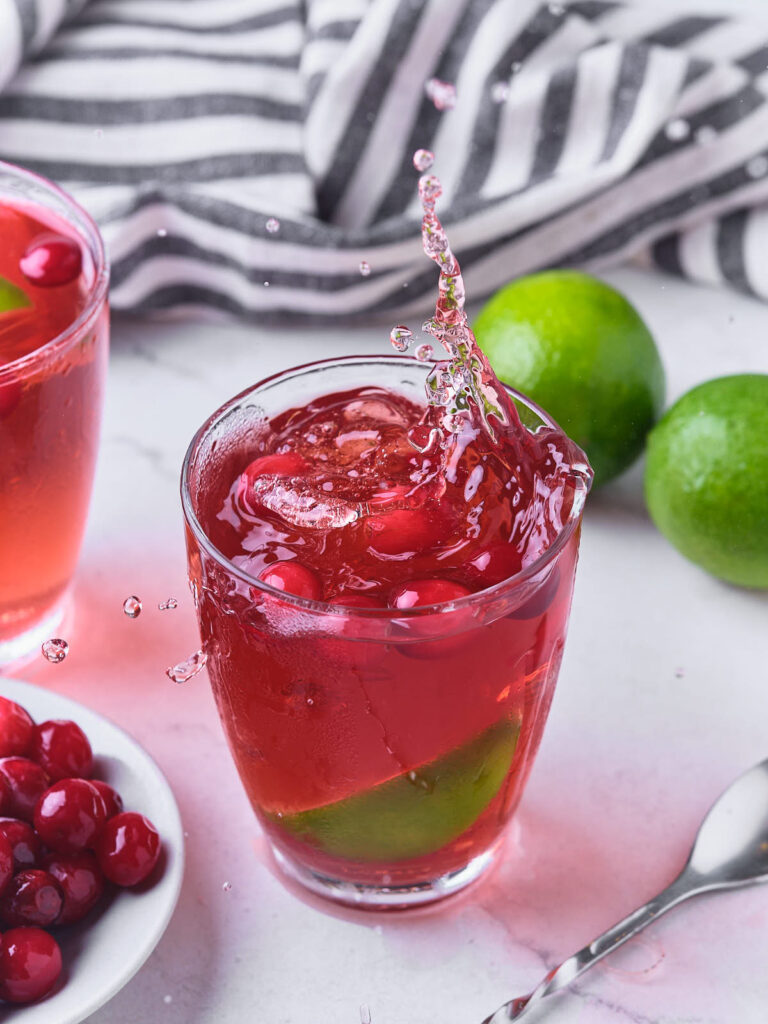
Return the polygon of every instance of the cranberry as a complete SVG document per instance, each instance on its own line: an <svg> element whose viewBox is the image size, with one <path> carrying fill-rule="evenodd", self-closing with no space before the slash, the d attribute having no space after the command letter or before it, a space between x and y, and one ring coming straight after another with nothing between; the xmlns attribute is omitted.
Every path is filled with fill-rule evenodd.
<svg viewBox="0 0 768 1024"><path fill-rule="evenodd" d="M414 618L402 626L412 638L425 638L420 642L398 645L398 650L410 658L425 659L451 656L464 647L469 639L468 631L472 623L472 613L469 609L462 612L453 612L444 615L440 613L431 614L423 619ZM472 593L468 588L451 580L437 579L418 579L400 585L393 591L391 603L394 608L403 609L455 601Z"/></svg>
<svg viewBox="0 0 768 1024"><path fill-rule="evenodd" d="M440 579L421 579L407 582L397 587L392 596L392 606L398 609L403 609L455 601L470 594L470 590L462 585L450 580Z"/></svg>
<svg viewBox="0 0 768 1024"><path fill-rule="evenodd" d="M29 1003L44 996L52 989L60 974L62 966L61 952L55 939L44 930L34 927L22 927L12 929L4 934L0 956L0 998L12 1003Z"/></svg>
<svg viewBox="0 0 768 1024"><path fill-rule="evenodd" d="M8 377L4 382L0 383L0 420L11 415L18 405L22 396L22 385L20 381L12 377Z"/></svg>
<svg viewBox="0 0 768 1024"><path fill-rule="evenodd" d="M77 241L69 237L55 234L48 234L40 236L32 242L21 259L19 266L26 278L39 287L55 287L70 283L78 277L82 268L82 250Z"/></svg>
<svg viewBox="0 0 768 1024"><path fill-rule="evenodd" d="M56 921L62 911L63 903L63 896L58 884L54 877L46 871L29 869L15 875L0 900L0 918L5 925L13 927L28 926L48 927Z"/></svg>
<svg viewBox="0 0 768 1024"><path fill-rule="evenodd" d="M101 796L104 802L106 811L107 819L111 818L123 810L123 802L121 797L113 787L100 780L90 779L91 785L97 789Z"/></svg>
<svg viewBox="0 0 768 1024"><path fill-rule="evenodd" d="M12 794L10 782L8 780L4 775L0 774L0 812L5 813L10 810L12 802Z"/></svg>
<svg viewBox="0 0 768 1024"><path fill-rule="evenodd" d="M467 567L469 571L482 587L490 587L509 579L520 571L522 567L520 554L510 542L498 541L491 544L484 548L473 557Z"/></svg>
<svg viewBox="0 0 768 1024"><path fill-rule="evenodd" d="M41 846L38 838L31 825L24 821L13 818L0 818L0 835L5 836L11 845L15 871L20 871L37 865L40 855Z"/></svg>
<svg viewBox="0 0 768 1024"><path fill-rule="evenodd" d="M42 767L29 759L21 757L5 757L0 760L0 774L5 777L10 787L10 803L5 807L8 815L28 821L32 821L35 807L42 793L48 788L49 782L48 776Z"/></svg>
<svg viewBox="0 0 768 1024"><path fill-rule="evenodd" d="M447 527L444 518L433 509L423 507L415 509L402 509L379 513L365 519L365 529L369 545L376 553L386 555L397 555L422 552L439 545L446 535Z"/></svg>
<svg viewBox="0 0 768 1024"><path fill-rule="evenodd" d="M258 578L268 585L274 588L296 596L317 600L322 598L322 587L319 579L314 572L296 561L278 561L268 566L261 571Z"/></svg>
<svg viewBox="0 0 768 1024"><path fill-rule="evenodd" d="M260 457L251 462L241 475L238 482L238 500L250 511L255 511L258 507L257 497L252 493L254 481L259 477L264 475L285 476L294 476L302 474L308 467L306 460L298 454L293 452L271 454Z"/></svg>
<svg viewBox="0 0 768 1024"><path fill-rule="evenodd" d="M105 877L117 885L125 887L137 885L148 877L158 861L160 852L160 838L156 829L146 817L133 812L124 812L110 819L105 826L96 851L101 869Z"/></svg>
<svg viewBox="0 0 768 1024"><path fill-rule="evenodd" d="M56 880L63 895L63 907L55 923L61 925L73 923L83 918L98 902L103 892L104 886L103 877L95 855L88 850L73 854L65 855L53 853L47 856L44 861L45 870Z"/></svg>
<svg viewBox="0 0 768 1024"><path fill-rule="evenodd" d="M535 593L519 607L509 614L509 618L517 620L527 620L539 617L549 608L558 590L560 582L560 575L559 568L555 567L549 574Z"/></svg>
<svg viewBox="0 0 768 1024"><path fill-rule="evenodd" d="M42 796L35 810L34 823L40 839L53 850L62 853L76 852L93 844L106 821L106 808L99 792L90 782L82 779L65 779L54 784Z"/></svg>
<svg viewBox="0 0 768 1024"><path fill-rule="evenodd" d="M54 720L41 723L34 728L29 756L43 767L53 782L68 778L89 776L93 766L93 757L90 743L81 728L74 722L66 720Z"/></svg>
<svg viewBox="0 0 768 1024"><path fill-rule="evenodd" d="M34 723L27 711L18 704L6 698L0 697L0 757L17 756L26 754L30 745ZM2 402L2 392L0 392L0 406Z"/></svg>
<svg viewBox="0 0 768 1024"><path fill-rule="evenodd" d="M13 850L10 840L4 835L0 834L0 894L2 894L12 879L14 872L14 863Z"/></svg>

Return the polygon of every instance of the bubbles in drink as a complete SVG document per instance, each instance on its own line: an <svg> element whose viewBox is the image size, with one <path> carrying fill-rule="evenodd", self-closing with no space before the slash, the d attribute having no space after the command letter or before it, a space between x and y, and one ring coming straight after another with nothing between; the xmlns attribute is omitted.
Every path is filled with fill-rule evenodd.
<svg viewBox="0 0 768 1024"><path fill-rule="evenodd" d="M178 602L176 598L171 597L166 600L158 603L158 608L160 611L169 610L175 610L178 606Z"/></svg>
<svg viewBox="0 0 768 1024"><path fill-rule="evenodd" d="M509 85L506 81L497 81L491 88L491 98L494 103L503 103L508 99L510 90Z"/></svg>
<svg viewBox="0 0 768 1024"><path fill-rule="evenodd" d="M369 276L371 272L371 267L367 261L364 260L359 263L359 271L362 276L365 277Z"/></svg>
<svg viewBox="0 0 768 1024"><path fill-rule="evenodd" d="M133 595L125 599L123 606L123 611L126 616L132 619L136 619L141 614L142 608L142 602L137 596Z"/></svg>
<svg viewBox="0 0 768 1024"><path fill-rule="evenodd" d="M768 157L761 155L753 158L746 164L746 172L749 177L756 179L763 177L768 173Z"/></svg>
<svg viewBox="0 0 768 1024"><path fill-rule="evenodd" d="M206 665L208 658L207 654L201 650L197 650L186 659L167 669L166 674L171 680L179 684L187 682L199 673Z"/></svg>
<svg viewBox="0 0 768 1024"><path fill-rule="evenodd" d="M422 343L415 348L413 354L416 359L421 362L431 362L434 358L434 351L432 347L429 343Z"/></svg>
<svg viewBox="0 0 768 1024"><path fill-rule="evenodd" d="M421 173L426 171L434 164L434 155L430 150L424 149L418 149L413 156L413 164L415 169Z"/></svg>
<svg viewBox="0 0 768 1024"><path fill-rule="evenodd" d="M272 234L276 234L280 229L280 221L274 217L270 217L266 222L265 226L268 233Z"/></svg>
<svg viewBox="0 0 768 1024"><path fill-rule="evenodd" d="M681 118L677 118L667 123L664 130L667 138L671 141L683 141L690 135L691 127L687 121Z"/></svg>
<svg viewBox="0 0 768 1024"><path fill-rule="evenodd" d="M441 111L450 110L455 107L457 99L455 86L451 83L445 82L437 78L433 78L426 81L425 90L428 97L432 102L437 110Z"/></svg>
<svg viewBox="0 0 768 1024"><path fill-rule="evenodd" d="M68 656L69 646L66 640L59 638L52 638L43 642L41 649L43 655L51 664L59 664Z"/></svg>
<svg viewBox="0 0 768 1024"><path fill-rule="evenodd" d="M399 325L392 329L390 333L390 342L397 352L406 352L410 345L413 337L412 331L407 326Z"/></svg>

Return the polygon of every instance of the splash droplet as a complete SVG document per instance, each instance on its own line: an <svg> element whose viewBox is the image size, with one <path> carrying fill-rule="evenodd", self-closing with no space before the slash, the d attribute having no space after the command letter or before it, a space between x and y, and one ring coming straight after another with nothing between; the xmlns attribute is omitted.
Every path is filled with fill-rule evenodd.
<svg viewBox="0 0 768 1024"><path fill-rule="evenodd" d="M425 90L428 97L432 102L437 110L441 111L453 109L456 105L457 99L456 90L454 85L436 78L432 78L427 81L425 86Z"/></svg>
<svg viewBox="0 0 768 1024"><path fill-rule="evenodd" d="M412 331L406 326L402 325L398 325L391 330L390 337L390 342L397 352L403 352L407 351L413 337Z"/></svg>
<svg viewBox="0 0 768 1024"><path fill-rule="evenodd" d="M690 135L691 127L688 122L681 118L677 118L667 123L664 129L666 137L671 141L683 141Z"/></svg>
<svg viewBox="0 0 768 1024"><path fill-rule="evenodd" d="M268 233L273 234L277 233L280 229L280 221L274 217L270 217L266 222L265 226Z"/></svg>
<svg viewBox="0 0 768 1024"><path fill-rule="evenodd" d="M418 149L413 156L413 164L415 169L421 173L426 171L434 164L434 155L430 150L424 149Z"/></svg>
<svg viewBox="0 0 768 1024"><path fill-rule="evenodd" d="M52 664L59 664L67 657L69 650L69 646L66 640L59 638L52 638L43 642L41 648L43 656Z"/></svg>
<svg viewBox="0 0 768 1024"><path fill-rule="evenodd" d="M359 271L362 276L365 277L369 276L371 272L371 267L367 261L364 260L359 263Z"/></svg>
<svg viewBox="0 0 768 1024"><path fill-rule="evenodd" d="M142 602L137 596L133 595L125 599L123 606L123 611L126 616L132 619L136 619L141 614L142 608Z"/></svg>
<svg viewBox="0 0 768 1024"><path fill-rule="evenodd" d="M176 598L171 597L166 600L158 603L158 609L162 611L165 610L172 610L178 608L178 602Z"/></svg>
<svg viewBox="0 0 768 1024"><path fill-rule="evenodd" d="M413 354L416 359L421 362L431 362L434 358L434 351L432 347L429 343L422 343L415 348Z"/></svg>
<svg viewBox="0 0 768 1024"><path fill-rule="evenodd" d="M167 229L163 228L159 228L156 233L157 237L163 238L167 237L168 231L167 233Z"/></svg>
<svg viewBox="0 0 768 1024"><path fill-rule="evenodd" d="M761 155L753 158L746 164L746 172L749 177L756 179L763 177L768 173L768 157Z"/></svg>
<svg viewBox="0 0 768 1024"><path fill-rule="evenodd" d="M360 1020L361 1024L372 1024L371 1012L367 1004L360 1005Z"/></svg>
<svg viewBox="0 0 768 1024"><path fill-rule="evenodd" d="M270 286L270 282L268 281L264 281L263 284L264 287L267 288Z"/></svg>
<svg viewBox="0 0 768 1024"><path fill-rule="evenodd" d="M222 886L222 890L225 892L230 892L232 888L232 886L231 882L227 881L225 881Z"/></svg>
<svg viewBox="0 0 768 1024"><path fill-rule="evenodd" d="M195 676L203 669L207 662L208 658L207 654L201 650L197 650L186 659L167 669L166 674L171 680L177 683L185 683Z"/></svg>
<svg viewBox="0 0 768 1024"><path fill-rule="evenodd" d="M505 81L497 81L491 88L491 98L494 103L503 103L509 98L509 84Z"/></svg>

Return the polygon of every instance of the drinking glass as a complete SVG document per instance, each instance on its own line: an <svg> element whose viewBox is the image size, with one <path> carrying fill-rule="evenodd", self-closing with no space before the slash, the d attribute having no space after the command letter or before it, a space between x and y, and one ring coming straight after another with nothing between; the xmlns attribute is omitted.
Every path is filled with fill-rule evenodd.
<svg viewBox="0 0 768 1024"><path fill-rule="evenodd" d="M530 772L551 702L565 641L587 481L577 485L562 530L545 554L508 581L449 603L406 609L344 608L274 590L227 559L216 546L217 513L232 482L248 463L271 417L325 394L377 384L423 404L425 368L409 357L385 356L327 360L283 372L244 391L213 414L194 436L182 469L182 493L190 578L207 665L220 718L240 777L281 869L307 888L335 900L364 907L403 907L447 897L481 876L492 863ZM547 415L523 396L511 391L528 429L553 425Z"/></svg>

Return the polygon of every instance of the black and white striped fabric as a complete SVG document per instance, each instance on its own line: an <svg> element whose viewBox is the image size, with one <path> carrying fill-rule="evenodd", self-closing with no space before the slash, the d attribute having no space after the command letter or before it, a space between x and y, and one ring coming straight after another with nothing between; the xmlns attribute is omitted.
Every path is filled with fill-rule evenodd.
<svg viewBox="0 0 768 1024"><path fill-rule="evenodd" d="M0 158L31 168L62 183L93 213L103 228L113 263L112 301L115 308L144 311L213 308L265 321L291 317L338 322L423 310L436 278L421 250L413 152L431 148L446 191L439 207L465 272L469 296L480 299L515 275L556 264L597 268L629 258L647 258L675 273L768 296L768 20L706 16L651 2L493 0L0 0ZM432 77L456 84L455 108L438 111L424 88Z"/></svg>

